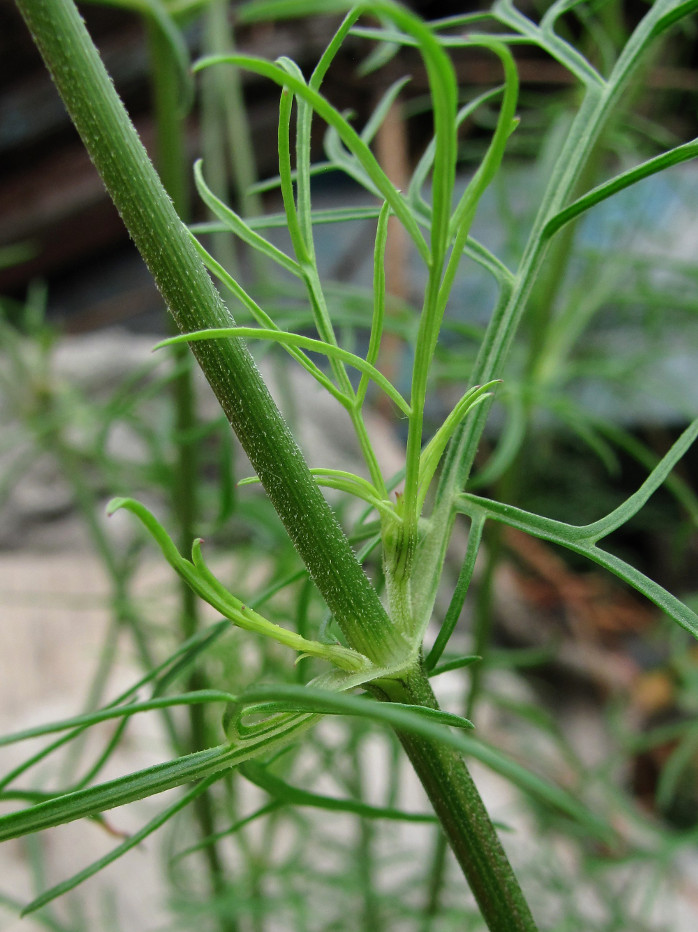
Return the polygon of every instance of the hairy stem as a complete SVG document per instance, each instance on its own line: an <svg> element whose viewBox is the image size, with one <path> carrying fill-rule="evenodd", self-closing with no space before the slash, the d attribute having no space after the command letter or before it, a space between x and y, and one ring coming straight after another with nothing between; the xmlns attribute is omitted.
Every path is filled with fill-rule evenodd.
<svg viewBox="0 0 698 932"><path fill-rule="evenodd" d="M461 757L450 749L413 735L399 734L400 740L421 781L490 930L529 931L537 928L525 899L479 793ZM390 681L385 687L386 694L381 698L435 708L439 707L422 667L415 667L403 679Z"/></svg>
<svg viewBox="0 0 698 932"><path fill-rule="evenodd" d="M232 318L219 297L136 134L82 22L72 0L16 0L46 62L70 114L135 243L149 267L181 331L233 326ZM293 439L274 404L244 344L238 339L197 342L192 349L308 570L351 646L382 666L407 664L412 650L392 624L309 471ZM494 829L462 759L438 743L409 735L400 738L422 781L489 926L498 932L536 929L534 922ZM421 667L412 666L406 678L382 682L382 698L436 707L436 701Z"/></svg>
<svg viewBox="0 0 698 932"><path fill-rule="evenodd" d="M91 157L182 333L206 328L234 326L234 322L208 276L129 119L72 0L16 0L46 62L59 91ZM238 339L202 341L192 349L303 561L351 645L381 665L392 663L405 654L405 647L354 555L342 531L309 472L296 443L278 411L244 343Z"/></svg>

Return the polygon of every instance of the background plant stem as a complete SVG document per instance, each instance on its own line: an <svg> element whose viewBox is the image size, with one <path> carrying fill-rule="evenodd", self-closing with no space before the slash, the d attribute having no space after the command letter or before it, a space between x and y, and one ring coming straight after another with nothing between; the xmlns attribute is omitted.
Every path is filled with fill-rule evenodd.
<svg viewBox="0 0 698 932"><path fill-rule="evenodd" d="M186 126L177 92L179 84L170 46L159 27L153 23L148 23L148 43L150 55L156 136L156 157L162 183L180 217L188 217L190 212L190 196L187 175ZM179 546L186 553L196 535L199 475L195 430L197 424L196 403L192 358L185 346L176 345L171 348L172 363L177 372L172 384L174 412L174 460L172 465L171 498L173 511L179 526ZM198 598L189 586L180 580L180 628L183 640L188 640L197 632L200 623ZM202 848L212 893L221 899L229 888L218 844L212 843ZM214 799L210 789L194 799L193 808L201 839L212 837L215 831ZM186 752L197 751L207 746L205 708L193 705L189 707L189 730ZM208 684L204 672L198 667L192 670L187 681L187 689L193 691L206 688ZM219 932L237 932L238 924L231 915L218 914Z"/></svg>

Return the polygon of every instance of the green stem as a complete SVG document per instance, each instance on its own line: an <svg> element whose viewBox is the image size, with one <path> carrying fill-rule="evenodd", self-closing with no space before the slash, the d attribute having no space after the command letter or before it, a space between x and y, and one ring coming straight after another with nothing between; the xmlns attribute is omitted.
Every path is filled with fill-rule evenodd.
<svg viewBox="0 0 698 932"><path fill-rule="evenodd" d="M557 228L548 226L568 204L606 123L651 43L666 29L698 6L698 0L673 3L669 0L657 0L631 35L606 81L599 81L596 75L587 80L585 94L553 168L511 289L502 293L493 314L471 375L471 384L480 384L502 376L522 320L550 247L550 238ZM453 499L466 485L485 426L491 404L486 400L456 433L447 451L436 497L436 503L430 524L433 530L418 551L420 601L417 610L422 620L430 615L436 593L436 588L453 524ZM520 14L503 3L495 5L496 16L501 22L516 29Z"/></svg>
<svg viewBox="0 0 698 932"><path fill-rule="evenodd" d="M79 456L65 440L60 431L56 431L50 439L50 447L60 467L62 474L69 482L75 503L87 528L91 544L99 555L101 563L109 579L111 603L119 625L128 627L132 633L139 659L145 669L150 669L154 664L152 653L137 611L128 593L128 571L119 561L105 529L98 519L99 505ZM167 712L164 716L169 737L173 740L176 732L170 716Z"/></svg>
<svg viewBox="0 0 698 932"><path fill-rule="evenodd" d="M234 324L206 272L129 119L72 0L17 0L17 5L28 24L70 114L108 190L182 332ZM406 655L406 645L391 623L309 471L296 444L272 400L244 343L237 339L200 342L192 349L303 561L351 645L382 666Z"/></svg>
<svg viewBox="0 0 698 932"><path fill-rule="evenodd" d="M354 823L357 836L355 840L355 863L357 864L361 894L357 920L357 932L372 932L383 927L383 920L381 906L376 887L376 859L374 854L375 838L375 825L371 819L361 817ZM364 770L362 766L362 749L361 733L359 732L352 743L350 750L351 754L351 772L347 782L347 788L353 799L365 802Z"/></svg>
<svg viewBox="0 0 698 932"><path fill-rule="evenodd" d="M186 127L178 96L177 64L171 55L171 47L156 24L148 23L147 31L151 65L153 99L156 133L156 158L162 182L180 216L189 216L190 195L187 174ZM175 419L174 461L172 469L171 502L178 526L180 546L186 553L196 535L196 522L198 511L198 459L194 436L197 420L194 381L190 355L185 346L176 345L171 348L173 364L178 373L172 384ZM180 630L185 641L195 635L200 625L199 602L194 591L182 580L180 586ZM218 844L208 844L203 850L213 894L222 898L229 887ZM194 752L207 746L206 733L206 711L202 705L191 705L188 710L189 732L186 743L188 751ZM201 838L212 837L215 831L214 803L210 789L197 796L192 803ZM193 691L206 688L208 683L201 669L193 669L187 681L187 689ZM218 921L219 932L237 932L238 924L232 916L220 915Z"/></svg>
<svg viewBox="0 0 698 932"><path fill-rule="evenodd" d="M439 914L441 898L445 879L446 867L447 842L444 833L438 832L434 838L434 846L432 850L428 876L427 897L423 912L421 928L421 932L430 932L433 921Z"/></svg>
<svg viewBox="0 0 698 932"><path fill-rule="evenodd" d="M537 927L477 789L461 757L445 747L412 735L400 734L400 740L421 781L476 900L489 929L507 932L533 932ZM422 667L414 667L404 678L386 683L381 698L433 708L439 707Z"/></svg>
<svg viewBox="0 0 698 932"><path fill-rule="evenodd" d="M146 20L148 48L151 66L151 82L156 140L156 160L161 180L175 207L180 216L186 216L189 212L189 191L186 148L186 130L179 97L180 83L178 79L177 64L172 60L171 47L159 26Z"/></svg>
<svg viewBox="0 0 698 932"><path fill-rule="evenodd" d="M236 67L222 67L203 72L201 87L201 141L204 164L211 188L222 200L232 193L234 204L242 217L259 216L264 212L260 195L251 190L257 179L251 131L246 115L241 73ZM229 17L229 0L208 0L204 14L203 52L208 55L219 55L235 52L235 36ZM240 269L235 242L228 233L219 233L212 236L212 252L216 258L235 278L239 278ZM252 281L263 281L264 270L260 255L252 248L244 251Z"/></svg>
<svg viewBox="0 0 698 932"><path fill-rule="evenodd" d="M135 243L149 267L181 331L234 325L231 316L223 305L156 174L115 91L72 0L16 0L80 134ZM202 341L192 349L299 553L352 648L381 665L407 663L411 649L392 624L316 484L243 343L239 339ZM400 738L423 783L491 930L506 932L535 929L535 925L495 831L462 759L438 743L406 735ZM382 682L383 698L436 707L436 702L422 668L412 668L405 679ZM186 781L184 769L174 780Z"/></svg>
<svg viewBox="0 0 698 932"><path fill-rule="evenodd" d="M260 195L251 190L257 179L256 165L251 130L247 117L240 70L236 68L215 70L217 77L216 93L226 135L230 159L230 171L234 189L242 216L259 216L264 212ZM213 0L208 4L207 13L208 38L207 51L211 54L221 54L235 51L235 36L228 16L229 4L224 0Z"/></svg>
<svg viewBox="0 0 698 932"><path fill-rule="evenodd" d="M502 545L502 530L500 526L489 527L487 555L484 573L479 585L474 607L474 639L471 651L482 659L472 666L470 684L465 711L465 716L473 714L483 689L484 681L488 671L494 613L494 583L495 573L500 561Z"/></svg>
<svg viewBox="0 0 698 932"><path fill-rule="evenodd" d="M172 59L169 44L156 24L148 24L148 39L152 76L153 99L156 133L156 158L162 183L179 215L189 215L189 194L187 182L184 121L179 111L177 68ZM177 344L172 347L173 363L179 374L173 381L173 396L175 412L175 457L171 495L173 510L179 526L179 546L184 552L188 551L196 534L198 466L196 448L193 435L197 421L192 369L187 363L190 357L185 348ZM190 587L183 583L181 589L181 629L185 640L194 635L198 626L198 602ZM196 751L201 745L191 748Z"/></svg>

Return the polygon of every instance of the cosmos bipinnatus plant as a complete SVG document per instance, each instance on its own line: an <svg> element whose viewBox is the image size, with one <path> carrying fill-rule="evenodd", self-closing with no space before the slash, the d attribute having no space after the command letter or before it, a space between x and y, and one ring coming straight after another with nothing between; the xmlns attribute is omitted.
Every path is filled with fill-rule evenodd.
<svg viewBox="0 0 698 932"><path fill-rule="evenodd" d="M316 334L288 332L212 257L176 215L71 0L16 0L76 127L183 335L195 355L342 637L311 639L272 622L226 589L206 565L200 540L183 556L154 515L134 499L115 499L108 509L128 509L146 526L173 568L197 594L233 624L326 664L326 669L305 685L263 685L235 694L229 686L137 701L130 692L96 713L11 736L11 740L56 732L72 733L107 718L122 719L147 709L198 703L224 703L225 742L119 779L52 796L0 819L0 838L11 838L91 815L180 785L193 787L105 859L31 904L40 906L136 844L233 768L254 758L263 759L310 729L324 713L363 716L396 729L490 929L509 932L537 927L464 760L480 759L601 836L611 830L570 793L524 772L494 748L470 736L471 722L439 709L428 679L438 666L467 594L486 521L502 523L586 557L633 587L686 630L698 635L697 615L661 586L603 547L603 539L630 519L664 481L698 434L698 420L685 431L635 494L610 513L587 525L567 524L474 494L467 486L487 417L549 249L559 231L593 206L644 177L698 154L697 142L681 145L583 192L578 186L602 130L652 44L698 3L655 0L617 57L600 71L556 30L559 18L577 6L576 0L556 0L537 24L518 11L510 0L496 2L491 12L428 24L392 0L358 4L288 1L251 3L239 11L247 20L335 12L345 17L308 80L289 58L272 62L235 53L197 62L195 72L231 64L273 81L280 87L278 134L280 188L292 251L285 252L264 236L264 221L246 220L217 198L206 182L206 165L195 165L197 191L222 225L304 289ZM579 88L581 104L558 151L517 269L509 267L469 233L481 198L496 175L517 122L518 77L511 46L533 43L567 69ZM428 78L434 133L405 191L394 187L371 149L375 133L404 82L391 86L366 125L359 130L322 95L322 79L351 31L375 40L380 55L405 45L419 50ZM268 340L282 347L347 411L365 461L365 475L332 469L308 469L246 346ZM314 241L319 224L355 219L374 220L373 314L365 356L341 345L317 262ZM471 369L463 372L461 396L435 432L427 436L425 422L431 370L455 280L473 263L481 265L496 281L498 296ZM385 251L390 217L400 222L427 274L422 302L416 313L410 388L405 396L378 367L386 316ZM360 499L371 517L364 554L380 542L386 594L380 598L320 490L324 485ZM366 206L317 212L312 203L311 126L315 120L326 124L326 168L345 173L366 192ZM364 408L368 394L384 393L407 429L403 476L383 476L366 427ZM497 120L484 155L462 194L455 195L459 126L486 104L497 106ZM500 64L503 84L461 106L451 55L484 49ZM468 516L469 536L455 592L445 616L435 618L435 601L456 516ZM440 625L436 642L425 657L422 646L428 624ZM231 309L224 304L208 272L223 283ZM251 324L236 326L236 313Z"/></svg>

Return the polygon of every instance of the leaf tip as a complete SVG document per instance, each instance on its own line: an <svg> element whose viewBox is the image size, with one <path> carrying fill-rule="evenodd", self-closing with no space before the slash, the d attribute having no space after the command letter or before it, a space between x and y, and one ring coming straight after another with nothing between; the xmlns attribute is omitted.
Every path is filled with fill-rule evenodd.
<svg viewBox="0 0 698 932"><path fill-rule="evenodd" d="M196 538L192 544L192 562L197 568L203 564L203 558L201 550L202 545L204 542L204 538Z"/></svg>
<svg viewBox="0 0 698 932"><path fill-rule="evenodd" d="M122 507L126 506L128 499L124 497L115 497L110 500L106 507L106 513L108 517L111 517L116 511L121 509Z"/></svg>

